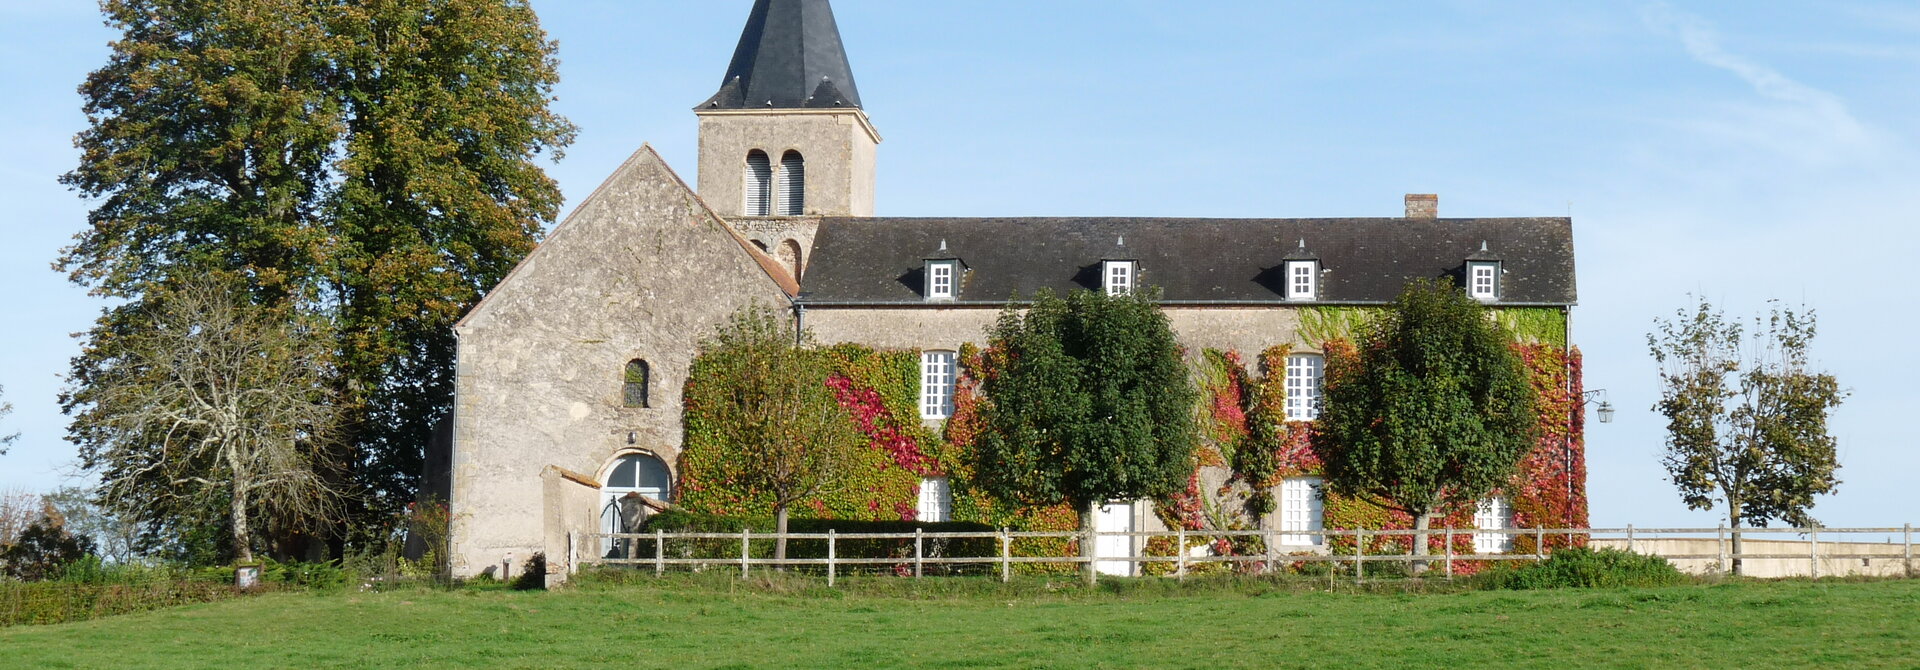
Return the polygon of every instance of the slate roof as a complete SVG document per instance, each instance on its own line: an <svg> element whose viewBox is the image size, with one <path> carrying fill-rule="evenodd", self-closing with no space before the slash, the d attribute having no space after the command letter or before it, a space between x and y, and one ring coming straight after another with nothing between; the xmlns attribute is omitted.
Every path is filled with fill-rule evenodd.
<svg viewBox="0 0 1920 670"><path fill-rule="evenodd" d="M1301 219L1035 218L825 218L821 222L800 288L808 305L923 305L924 259L945 240L952 256L963 259L969 270L954 304L998 304L1046 286L1063 293L1075 288L1098 289L1100 260L1111 257L1119 238L1138 263L1140 283L1162 287L1166 303L1288 303L1283 298L1283 259L1299 250L1301 240L1322 265L1319 304L1376 304L1391 301L1409 280L1449 276L1457 282L1468 257L1479 252L1482 244L1502 261L1502 304L1573 305L1577 300L1570 218L1416 219L1392 218Z"/></svg>
<svg viewBox="0 0 1920 670"><path fill-rule="evenodd" d="M719 92L694 109L762 109L861 108L859 93L828 0L756 0Z"/></svg>

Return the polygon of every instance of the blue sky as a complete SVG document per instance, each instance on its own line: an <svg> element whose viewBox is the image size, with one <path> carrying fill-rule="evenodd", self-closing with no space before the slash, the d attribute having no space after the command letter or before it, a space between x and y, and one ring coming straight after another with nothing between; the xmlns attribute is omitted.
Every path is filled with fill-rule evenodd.
<svg viewBox="0 0 1920 670"><path fill-rule="evenodd" d="M880 215L1397 216L1404 192L1439 192L1442 216L1574 216L1581 296L1574 335L1588 355L1587 387L1607 389L1620 414L1614 423L1589 425L1590 484L1595 524L1713 525L1716 513L1686 511L1661 469L1662 423L1650 409L1658 391L1644 339L1653 321L1701 293L1735 312L1757 312L1772 297L1817 308L1822 322L1815 357L1855 393L1834 415L1844 483L1814 511L1828 525L1899 525L1920 508L1920 445L1906 425L1919 402L1920 353L1903 341L1918 324L1906 278L1920 247L1920 7L1862 2L1151 2L1144 0L972 0L954 3L844 0L834 3L866 106L881 132ZM87 205L54 181L77 161L69 138L85 124L74 87L104 60L110 34L83 0L0 0L0 79L12 99L0 107L0 201L6 204L0 248L0 384L17 410L0 427L24 436L0 462L0 488L49 489L77 475L56 399L75 340L101 306L48 266L83 223ZM534 0L562 58L558 108L583 128L577 142L551 171L574 204L645 141L691 181L696 145L693 107L716 89L750 5L749 0Z"/></svg>

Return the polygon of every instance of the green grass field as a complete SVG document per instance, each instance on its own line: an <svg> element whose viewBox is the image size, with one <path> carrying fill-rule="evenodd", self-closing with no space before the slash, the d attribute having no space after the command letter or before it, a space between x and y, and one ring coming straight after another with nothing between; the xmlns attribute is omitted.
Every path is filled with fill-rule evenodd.
<svg viewBox="0 0 1920 670"><path fill-rule="evenodd" d="M1844 582L1737 582L1652 589L1418 593L1321 592L1306 586L1235 582L1111 582L1096 591L1036 579L1008 586L974 581L868 578L838 591L786 582L748 586L717 576L594 582L548 593L481 589L371 593L281 593L65 625L0 629L0 668L441 668L1054 667L1058 668L1463 667L1583 668L1588 667L1920 667L1920 581Z"/></svg>

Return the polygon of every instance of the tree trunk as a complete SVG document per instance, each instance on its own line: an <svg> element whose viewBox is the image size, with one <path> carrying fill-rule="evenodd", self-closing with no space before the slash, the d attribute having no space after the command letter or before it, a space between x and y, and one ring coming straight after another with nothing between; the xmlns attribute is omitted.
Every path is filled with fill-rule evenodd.
<svg viewBox="0 0 1920 670"><path fill-rule="evenodd" d="M250 530L248 521L246 489L237 477L231 495L232 539L238 562L243 564L252 563L254 559L250 544Z"/></svg>
<svg viewBox="0 0 1920 670"><path fill-rule="evenodd" d="M1096 580L1097 569L1095 560L1097 556L1096 542L1092 533L1097 529L1097 514L1100 503L1093 501L1089 501L1083 505L1083 509L1081 521L1081 555L1085 559L1084 570L1084 575L1088 584L1094 584Z"/></svg>
<svg viewBox="0 0 1920 670"><path fill-rule="evenodd" d="M1742 535L1741 531L1742 517L1738 503L1730 503L1729 516L1729 525L1731 529L1731 551L1734 556L1731 561L1732 574L1738 576L1743 575L1743 561L1739 556L1742 552Z"/></svg>
<svg viewBox="0 0 1920 670"><path fill-rule="evenodd" d="M1414 516L1414 527L1413 546L1412 553L1422 558L1430 554L1427 531L1431 528L1432 513L1428 511ZM1416 560L1411 563L1411 570L1414 575L1421 575L1428 571L1430 562L1423 560Z"/></svg>
<svg viewBox="0 0 1920 670"><path fill-rule="evenodd" d="M777 535L775 554L776 561L784 561L787 556L788 506L784 503L776 506L776 531ZM776 563L776 569L785 572L786 566L782 563Z"/></svg>

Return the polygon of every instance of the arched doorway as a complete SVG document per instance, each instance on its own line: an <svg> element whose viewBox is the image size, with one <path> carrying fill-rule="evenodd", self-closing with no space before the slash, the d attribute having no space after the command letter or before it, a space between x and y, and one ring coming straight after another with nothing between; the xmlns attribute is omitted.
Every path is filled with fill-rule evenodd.
<svg viewBox="0 0 1920 670"><path fill-rule="evenodd" d="M638 531L653 510L649 500L661 505L670 499L672 482L670 471L664 461L649 453L633 453L618 457L601 490L601 533L633 533ZM626 558L632 542L607 542L604 557L609 558Z"/></svg>

